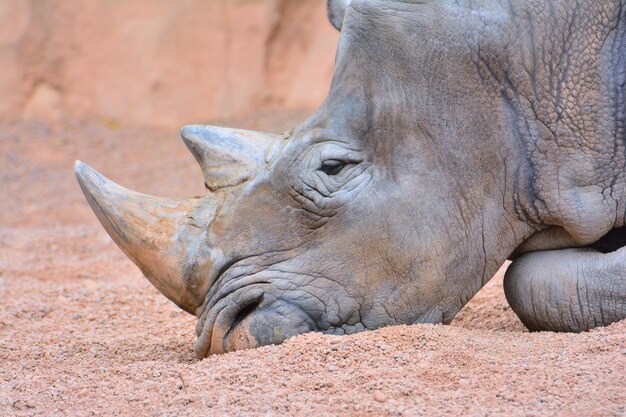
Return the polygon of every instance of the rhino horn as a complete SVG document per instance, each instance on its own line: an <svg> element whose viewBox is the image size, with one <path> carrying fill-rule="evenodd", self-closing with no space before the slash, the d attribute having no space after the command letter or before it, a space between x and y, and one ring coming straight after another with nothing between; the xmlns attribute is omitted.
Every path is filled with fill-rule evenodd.
<svg viewBox="0 0 626 417"><path fill-rule="evenodd" d="M253 131L201 125L188 125L181 130L181 135L185 143L201 166L204 176L206 188L211 191L240 184L251 178L265 164L267 155L275 143L285 136Z"/></svg>
<svg viewBox="0 0 626 417"><path fill-rule="evenodd" d="M217 209L215 198L211 196L180 200L156 197L138 193L126 189L109 180L84 163L77 161L75 165L75 172L81 188L95 214L113 240L122 250L140 269L146 277L158 290L182 309L193 314L202 303L210 284L198 271L211 266L208 251L204 243L207 226Z"/></svg>

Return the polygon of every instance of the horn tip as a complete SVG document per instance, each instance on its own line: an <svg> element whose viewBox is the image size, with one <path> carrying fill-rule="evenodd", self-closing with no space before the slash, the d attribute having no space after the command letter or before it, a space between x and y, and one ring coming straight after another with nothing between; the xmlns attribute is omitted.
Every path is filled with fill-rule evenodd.
<svg viewBox="0 0 626 417"><path fill-rule="evenodd" d="M187 125L181 129L180 134L185 144L196 160L200 165L204 172L204 167L206 166L207 136L207 130L206 126L200 125Z"/></svg>
<svg viewBox="0 0 626 417"><path fill-rule="evenodd" d="M80 184L83 184L85 180L86 176L86 172L89 168L89 166L81 161L80 160L76 160L74 164L74 172Z"/></svg>
<svg viewBox="0 0 626 417"><path fill-rule="evenodd" d="M192 125L186 125L180 130L180 134L184 142L188 144L195 142L205 134L206 134L206 127L202 125L194 124Z"/></svg>
<svg viewBox="0 0 626 417"><path fill-rule="evenodd" d="M79 160L76 160L74 164L74 169L75 173L82 171L83 167L87 165L86 164Z"/></svg>
<svg viewBox="0 0 626 417"><path fill-rule="evenodd" d="M80 184L83 185L92 177L97 173L87 164L79 160L76 160L74 166L74 171L77 178Z"/></svg>
<svg viewBox="0 0 626 417"><path fill-rule="evenodd" d="M81 189L87 198L96 198L96 195L100 195L106 190L110 191L115 188L116 184L107 179L87 164L81 161L77 160L74 165L74 171L78 182Z"/></svg>

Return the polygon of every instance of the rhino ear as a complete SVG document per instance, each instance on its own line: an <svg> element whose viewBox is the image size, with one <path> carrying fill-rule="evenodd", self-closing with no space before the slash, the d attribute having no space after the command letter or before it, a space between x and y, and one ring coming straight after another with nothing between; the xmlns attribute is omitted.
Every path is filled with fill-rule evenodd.
<svg viewBox="0 0 626 417"><path fill-rule="evenodd" d="M346 10L351 1L352 0L327 0L327 9L328 17L331 23L337 30L341 30Z"/></svg>

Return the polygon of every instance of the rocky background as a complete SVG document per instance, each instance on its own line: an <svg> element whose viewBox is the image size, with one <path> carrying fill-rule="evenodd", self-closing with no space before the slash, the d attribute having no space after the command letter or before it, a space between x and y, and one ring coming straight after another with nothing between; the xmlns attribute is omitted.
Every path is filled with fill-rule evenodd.
<svg viewBox="0 0 626 417"><path fill-rule="evenodd" d="M237 117L266 108L309 108L317 106L325 96L332 73L338 34L327 22L325 1L320 0L22 0L0 0L0 121L20 119L56 122L65 119L79 120L96 118L113 125L176 127L192 122Z"/></svg>

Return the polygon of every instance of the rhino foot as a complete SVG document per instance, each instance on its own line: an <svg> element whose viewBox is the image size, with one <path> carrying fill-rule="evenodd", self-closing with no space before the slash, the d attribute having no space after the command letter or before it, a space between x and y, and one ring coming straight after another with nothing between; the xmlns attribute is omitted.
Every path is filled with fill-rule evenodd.
<svg viewBox="0 0 626 417"><path fill-rule="evenodd" d="M596 327L608 325L626 318L626 246L612 252L604 253L591 248L565 249L527 253L514 261L505 275L504 288L507 300L524 325L531 331L583 332Z"/></svg>

